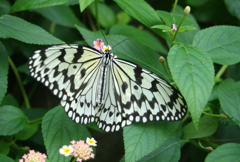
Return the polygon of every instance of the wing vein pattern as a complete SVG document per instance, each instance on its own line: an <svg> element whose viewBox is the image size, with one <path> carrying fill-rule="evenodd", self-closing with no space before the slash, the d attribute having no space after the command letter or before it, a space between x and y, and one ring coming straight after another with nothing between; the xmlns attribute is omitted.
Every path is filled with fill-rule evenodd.
<svg viewBox="0 0 240 162"><path fill-rule="evenodd" d="M29 69L31 75L50 89L54 95L58 96L61 100L61 104L70 118L77 123L82 124L88 124L95 120L99 128L108 132L118 131L122 127L132 124L134 122L144 122L165 120L170 121L177 121L182 119L187 112L186 102L180 93L172 86L160 77L146 69L138 65L131 62L113 57L112 51L100 52L90 47L74 44L64 44L62 45L57 45L40 50L35 51L29 60ZM101 97L103 102L98 102ZM102 91L98 90L102 87Z"/></svg>

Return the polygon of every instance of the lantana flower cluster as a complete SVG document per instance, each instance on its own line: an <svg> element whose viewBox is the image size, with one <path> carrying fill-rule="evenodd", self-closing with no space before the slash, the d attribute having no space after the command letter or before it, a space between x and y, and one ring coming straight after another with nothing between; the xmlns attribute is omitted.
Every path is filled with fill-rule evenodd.
<svg viewBox="0 0 240 162"><path fill-rule="evenodd" d="M86 139L86 143L82 140L78 141L74 141L74 140L70 142L72 144L68 146L65 145L61 148L59 149L59 153L65 156L71 156L75 157L77 162L82 162L82 160L87 160L91 158L94 158L95 155L92 153L93 151L92 147L89 146L97 146L96 141L94 138L88 138Z"/></svg>
<svg viewBox="0 0 240 162"><path fill-rule="evenodd" d="M34 150L30 150L28 154L24 154L22 157L22 159L19 159L19 162L45 162L47 157L46 154L43 154L39 152L35 152Z"/></svg>

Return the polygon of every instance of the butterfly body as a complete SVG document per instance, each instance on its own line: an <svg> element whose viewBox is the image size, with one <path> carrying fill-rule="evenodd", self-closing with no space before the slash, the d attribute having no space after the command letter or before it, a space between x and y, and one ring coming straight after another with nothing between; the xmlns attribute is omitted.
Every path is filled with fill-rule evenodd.
<svg viewBox="0 0 240 162"><path fill-rule="evenodd" d="M87 124L96 121L99 128L108 132L118 131L122 127L132 124L132 122L146 122L156 120L178 121L184 117L187 111L185 100L177 90L164 80L155 74L144 68L136 64L116 57L111 51L110 46L105 50L100 52L90 47L74 44L65 44L61 45L57 45L44 49L35 51L29 60L29 67L31 75L50 89L53 93L61 99L61 104L70 118L77 123L82 124Z"/></svg>

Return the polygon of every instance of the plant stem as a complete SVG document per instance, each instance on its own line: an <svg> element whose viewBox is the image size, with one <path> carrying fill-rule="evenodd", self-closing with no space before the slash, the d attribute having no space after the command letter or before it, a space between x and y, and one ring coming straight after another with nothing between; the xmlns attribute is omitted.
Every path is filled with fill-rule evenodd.
<svg viewBox="0 0 240 162"><path fill-rule="evenodd" d="M175 0L173 7L172 14L172 24L175 24L175 12L176 6L178 2L178 0Z"/></svg>
<svg viewBox="0 0 240 162"><path fill-rule="evenodd" d="M56 23L54 22L52 22L50 26L49 32L52 34L54 33L56 27Z"/></svg>
<svg viewBox="0 0 240 162"><path fill-rule="evenodd" d="M225 72L228 67L228 65L223 65L218 72L215 77L217 79L221 78L222 74Z"/></svg>
<svg viewBox="0 0 240 162"><path fill-rule="evenodd" d="M15 75L21 91L23 96L26 108L29 109L31 107L30 104L28 97L24 88L23 83L18 72L16 67L11 58L8 56L8 61L11 67L12 68Z"/></svg>
<svg viewBox="0 0 240 162"><path fill-rule="evenodd" d="M37 123L41 124L42 120L42 118L37 118L39 119L35 119L28 122L30 124L39 124Z"/></svg>
<svg viewBox="0 0 240 162"><path fill-rule="evenodd" d="M203 113L203 114L214 117L220 118L222 116L219 114L212 114L204 112Z"/></svg>

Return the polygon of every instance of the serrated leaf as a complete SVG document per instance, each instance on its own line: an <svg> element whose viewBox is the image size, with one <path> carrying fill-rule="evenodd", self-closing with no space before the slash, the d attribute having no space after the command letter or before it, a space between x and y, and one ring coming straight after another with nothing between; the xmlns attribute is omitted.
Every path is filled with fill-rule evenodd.
<svg viewBox="0 0 240 162"><path fill-rule="evenodd" d="M113 25L114 25L116 21L116 17L113 10L112 9L112 8L103 3L98 2L96 3L92 3L89 7L91 12L97 20L99 24L105 28L109 28ZM96 13L96 6L97 4L98 11L97 15Z"/></svg>
<svg viewBox="0 0 240 162"><path fill-rule="evenodd" d="M240 29L239 27L231 26L215 26L200 31L194 36L193 45L194 46L198 47L206 51L211 57L213 61L214 62L219 64L228 65L234 64L240 61L240 55L239 51L240 45Z"/></svg>
<svg viewBox="0 0 240 162"><path fill-rule="evenodd" d="M16 161L12 159L5 155L1 154L0 155L0 161L5 162L14 162Z"/></svg>
<svg viewBox="0 0 240 162"><path fill-rule="evenodd" d="M75 15L74 13L69 6L65 6L61 5L63 6L55 6L43 8L36 9L32 10L40 14L46 18L47 19L58 24L63 26L75 28L74 24L75 25L83 26L83 25Z"/></svg>
<svg viewBox="0 0 240 162"><path fill-rule="evenodd" d="M159 52L163 54L167 54L167 50L166 49L159 41L156 37L149 32L145 30L141 30L133 26L127 25L115 25L111 27L109 31L109 34L114 34L123 35L135 40L139 42L139 43L144 45L154 50L155 51ZM147 38L149 39L146 39Z"/></svg>
<svg viewBox="0 0 240 162"><path fill-rule="evenodd" d="M240 144L232 143L228 143L220 146L216 149L209 153L205 160L205 162L211 162L215 161L220 162L239 162L240 156Z"/></svg>
<svg viewBox="0 0 240 162"><path fill-rule="evenodd" d="M159 162L157 161L175 162L179 161L181 153L180 151L181 147L185 142L185 141L175 138L169 138L167 141L162 144L162 145L152 152L138 161L136 162Z"/></svg>
<svg viewBox="0 0 240 162"><path fill-rule="evenodd" d="M95 1L96 0L85 0L83 1L79 0L80 10L82 12L83 12L85 8L89 6L91 3Z"/></svg>
<svg viewBox="0 0 240 162"><path fill-rule="evenodd" d="M59 5L65 4L70 2L73 0L62 0L58 1L54 0L46 0L48 1L44 0L17 0L14 4L11 9L11 13L20 11L32 9L39 8L54 6Z"/></svg>
<svg viewBox="0 0 240 162"><path fill-rule="evenodd" d="M134 124L124 128L123 134L124 138L125 156L125 161L136 161L140 159L153 151L161 145L176 131L179 126L180 122L173 122L175 123L169 122L151 122L147 123L134 123Z"/></svg>
<svg viewBox="0 0 240 162"><path fill-rule="evenodd" d="M214 69L213 64L211 58L207 54L207 53L200 49L189 45L177 44L170 49L168 56L168 62L170 70L174 80L184 97L187 103L190 112L191 112L195 128L197 129L200 117L203 110L207 102L211 92L214 82Z"/></svg>
<svg viewBox="0 0 240 162"><path fill-rule="evenodd" d="M197 132L195 128L194 130L194 126L193 122L190 123L186 125L183 129L184 135L184 139L189 139L200 138L207 137L213 134L217 129L218 123L218 119L216 117L206 116L206 115L202 117L199 122L199 127Z"/></svg>
<svg viewBox="0 0 240 162"><path fill-rule="evenodd" d="M0 135L12 135L18 132L24 128L27 122L27 119L23 112L18 108L13 106L7 105L0 107Z"/></svg>
<svg viewBox="0 0 240 162"><path fill-rule="evenodd" d="M0 67L0 105L2 101L2 100L4 96L7 91L8 77L8 57L7 52L3 44L0 41L0 58L1 62Z"/></svg>
<svg viewBox="0 0 240 162"><path fill-rule="evenodd" d="M142 45L131 39L128 39L128 37L117 35L107 35L106 38L108 42L113 48L113 53L118 56L118 58L124 59L130 61L131 61L144 67L153 72L166 79L167 78L165 73L161 73L164 71L162 66L159 62L159 55L148 47ZM91 46L93 41L98 38L103 38L102 34L100 33L95 33L81 27L77 26L77 28L84 38L89 45Z"/></svg>
<svg viewBox="0 0 240 162"><path fill-rule="evenodd" d="M240 124L240 82L236 82L231 79L227 79L222 82L221 83L218 88L218 94L220 102L221 107L224 112L234 121L239 124Z"/></svg>
<svg viewBox="0 0 240 162"><path fill-rule="evenodd" d="M28 43L44 45L45 44L60 44L64 42L62 41L48 33L40 27L30 23L20 18L14 16L8 15L4 15L0 17L0 37L3 38L11 38L16 39L23 42Z"/></svg>
<svg viewBox="0 0 240 162"><path fill-rule="evenodd" d="M70 141L75 140L75 141L82 140L86 140L86 137L91 137L90 133L88 131L85 126L78 124L74 123L67 115L64 111L64 107L58 106L51 110L43 117L42 126L42 131L45 145L47 150L48 158L50 161L65 162L69 161L71 157L62 157L64 156L59 154L59 149L64 145L70 145Z"/></svg>
<svg viewBox="0 0 240 162"><path fill-rule="evenodd" d="M153 8L146 2L142 0L114 0L124 11L142 23L148 27L150 27L157 24L161 24L161 21Z"/></svg>

